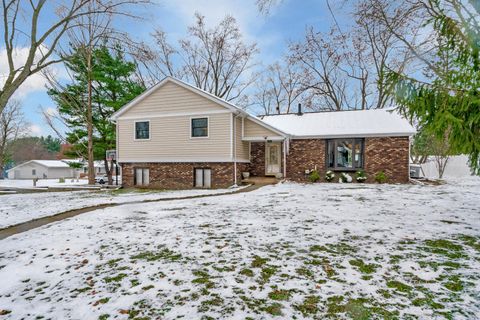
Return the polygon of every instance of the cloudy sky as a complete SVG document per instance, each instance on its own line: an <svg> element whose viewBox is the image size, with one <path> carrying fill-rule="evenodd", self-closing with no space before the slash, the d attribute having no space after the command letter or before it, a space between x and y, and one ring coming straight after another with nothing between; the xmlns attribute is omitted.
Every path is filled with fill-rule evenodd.
<svg viewBox="0 0 480 320"><path fill-rule="evenodd" d="M305 30L308 26L312 26L319 30L328 30L333 21L331 15L327 9L325 0L304 0L300 1L284 0L267 17L259 14L254 0L158 0L159 4L149 8L148 12L143 12L144 17L143 21L127 24L128 32L138 40L149 41L152 30L156 27L160 27L167 32L168 39L178 39L185 35L187 26L193 22L195 12L199 12L206 17L207 24L212 25L216 24L227 14L235 17L247 42L256 42L261 52L257 57L259 64L267 65L279 59L285 54L288 43L302 38ZM45 82L41 75L35 75L24 84L16 94L15 98L22 101L25 115L31 126L30 130L32 135L45 135L53 133L43 120L40 112L41 108L54 112L55 106L46 93ZM5 50L0 47L0 74L5 72L6 65ZM62 66L56 65L54 71L61 75L63 71ZM42 18L48 20L48 14ZM333 7L336 11L342 9ZM334 4L339 1L330 1ZM23 51L19 50L20 56Z"/></svg>

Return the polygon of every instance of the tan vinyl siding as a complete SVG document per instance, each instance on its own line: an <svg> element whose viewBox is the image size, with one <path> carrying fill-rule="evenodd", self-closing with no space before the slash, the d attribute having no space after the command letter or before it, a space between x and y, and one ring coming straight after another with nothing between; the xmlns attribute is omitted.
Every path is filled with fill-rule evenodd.
<svg viewBox="0 0 480 320"><path fill-rule="evenodd" d="M249 142L245 141L242 141L242 118L237 117L236 122L236 157L238 161L249 161Z"/></svg>
<svg viewBox="0 0 480 320"><path fill-rule="evenodd" d="M248 119L245 119L244 126L244 137L257 137L274 136L278 136L280 135Z"/></svg>
<svg viewBox="0 0 480 320"><path fill-rule="evenodd" d="M134 140L134 119L118 119L118 157L121 162L138 161L150 162L177 161L181 162L190 161L227 161L231 159L231 113L223 113L219 114L209 114L209 138L190 138L190 123L192 116L150 117L145 115L144 120L150 120L150 140ZM198 117L203 117L200 113Z"/></svg>
<svg viewBox="0 0 480 320"><path fill-rule="evenodd" d="M121 118L130 117L141 117L146 116L185 113L195 112L228 111L227 109L222 106L217 104L210 100L184 88L174 83L168 82L132 107L119 117Z"/></svg>

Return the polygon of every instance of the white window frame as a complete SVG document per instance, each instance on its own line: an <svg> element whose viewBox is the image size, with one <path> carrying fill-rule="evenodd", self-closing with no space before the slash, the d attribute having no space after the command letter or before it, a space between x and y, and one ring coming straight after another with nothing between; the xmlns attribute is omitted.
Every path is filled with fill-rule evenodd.
<svg viewBox="0 0 480 320"><path fill-rule="evenodd" d="M134 141L147 141L151 140L151 129L150 120L135 120L134 123L133 129ZM149 138L147 139L143 138L137 139L136 134L136 123L140 123L138 122L148 122L149 136Z"/></svg>
<svg viewBox="0 0 480 320"><path fill-rule="evenodd" d="M190 139L208 139L210 135L210 121L209 116L193 116L195 117L190 117L189 129L190 133L189 132ZM206 118L207 120L207 136L197 137L195 137L191 134L193 134L192 127L192 123L194 119L204 119Z"/></svg>

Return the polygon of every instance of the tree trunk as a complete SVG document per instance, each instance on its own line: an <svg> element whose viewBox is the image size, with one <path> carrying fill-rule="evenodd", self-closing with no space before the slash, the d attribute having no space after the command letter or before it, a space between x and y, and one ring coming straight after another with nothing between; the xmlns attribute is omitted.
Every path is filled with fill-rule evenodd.
<svg viewBox="0 0 480 320"><path fill-rule="evenodd" d="M88 159L88 183L93 185L95 182L94 153L93 155L93 126L92 103L92 81L91 77L92 73L91 71L92 63L92 55L91 48L88 48L87 57L88 79L88 89L87 112L87 133L88 143L87 147Z"/></svg>
<svg viewBox="0 0 480 320"><path fill-rule="evenodd" d="M105 157L104 161L104 165L106 172L109 186L113 184L112 174L113 164L109 166L108 160Z"/></svg>

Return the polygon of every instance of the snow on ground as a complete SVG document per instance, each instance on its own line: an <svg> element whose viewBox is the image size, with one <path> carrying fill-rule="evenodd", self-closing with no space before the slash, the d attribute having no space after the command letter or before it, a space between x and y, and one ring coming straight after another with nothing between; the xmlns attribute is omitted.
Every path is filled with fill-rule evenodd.
<svg viewBox="0 0 480 320"><path fill-rule="evenodd" d="M113 207L95 211L8 238L0 242L0 308L8 319L44 317L59 319L125 319L129 318L156 319L216 319L323 318L385 319L475 319L480 313L480 179L473 178L442 186L321 184L306 185L290 183L266 187L251 192L224 196Z"/></svg>
<svg viewBox="0 0 480 320"><path fill-rule="evenodd" d="M72 179L65 179L65 183L60 183L58 179L39 179L37 183L37 187L59 187L78 186L87 185L89 180L83 179L78 179L80 180ZM0 187L24 188L33 188L33 179L0 179Z"/></svg>
<svg viewBox="0 0 480 320"><path fill-rule="evenodd" d="M29 193L0 195L0 229L39 218L53 215L67 211L102 204L121 203L170 198L177 198L210 194L215 194L234 191L233 189L200 190L202 189L173 191L157 191L121 189L122 190L82 191Z"/></svg>

